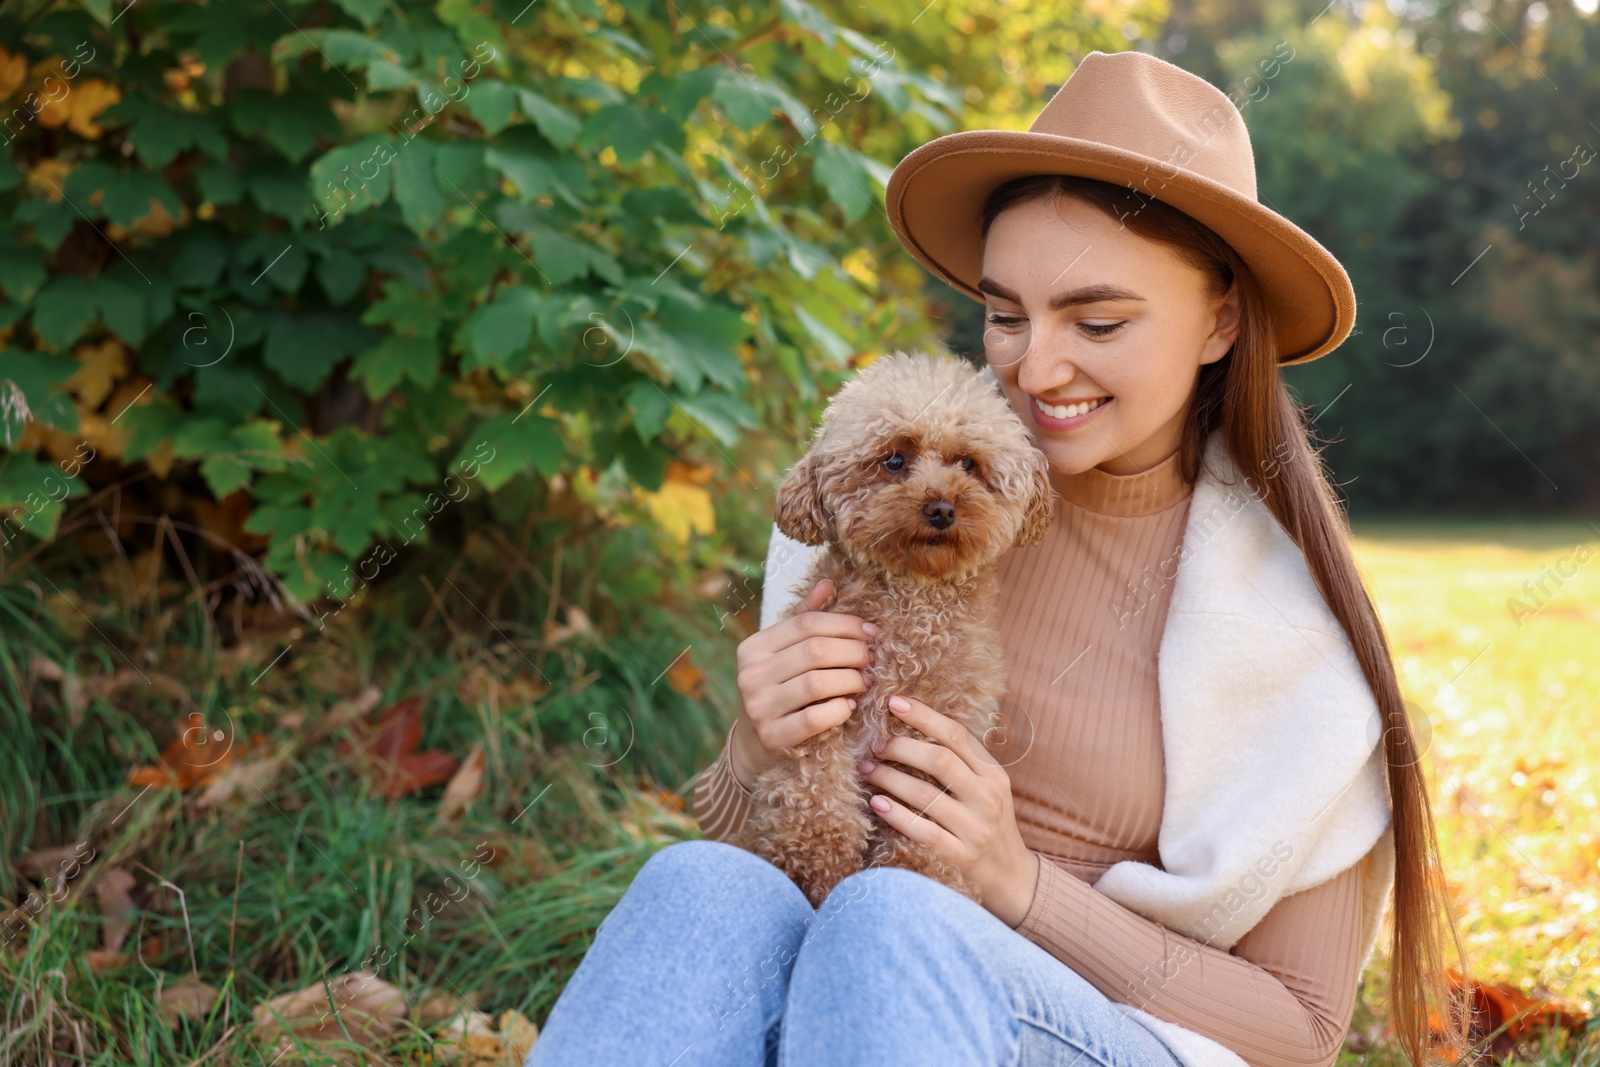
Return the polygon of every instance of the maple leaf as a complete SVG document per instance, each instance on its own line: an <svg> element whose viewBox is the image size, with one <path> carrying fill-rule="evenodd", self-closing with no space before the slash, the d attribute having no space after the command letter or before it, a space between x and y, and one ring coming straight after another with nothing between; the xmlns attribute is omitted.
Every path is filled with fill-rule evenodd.
<svg viewBox="0 0 1600 1067"><path fill-rule="evenodd" d="M1489 1047L1495 1060L1504 1060L1514 1054L1516 1044L1541 1029L1559 1026L1567 1029L1577 1036L1584 1035L1589 1017L1557 1002L1534 998L1508 983L1483 984L1446 967L1447 983L1453 992L1467 987L1472 1001L1469 1039L1476 1047L1488 1034L1495 1033ZM1430 1032L1436 1041L1446 1041L1444 1029L1437 1011L1429 1009ZM1458 1062L1460 1050L1452 1046L1441 1049L1441 1053L1448 1062Z"/></svg>
<svg viewBox="0 0 1600 1067"><path fill-rule="evenodd" d="M356 738L339 743L337 751L347 763L370 777L378 793L387 799L394 799L449 780L457 770L458 761L448 753L435 750L415 751L422 734L421 720L422 698L414 695L382 709L376 722L362 721L355 726Z"/></svg>
<svg viewBox="0 0 1600 1067"><path fill-rule="evenodd" d="M715 471L711 464L695 465L676 460L668 462L664 480L659 490L652 493L635 485L634 492L660 526L672 535L679 544L686 544L694 530L709 535L715 531L714 511L710 495L704 487Z"/></svg>
<svg viewBox="0 0 1600 1067"><path fill-rule="evenodd" d="M197 712L177 722L177 735L162 750L155 765L137 767L130 770L126 779L126 785L187 791L210 783L228 771L235 759L266 744L266 739L256 735L240 743L233 737L231 719L227 720L228 730L222 729L220 724L207 724Z"/></svg>

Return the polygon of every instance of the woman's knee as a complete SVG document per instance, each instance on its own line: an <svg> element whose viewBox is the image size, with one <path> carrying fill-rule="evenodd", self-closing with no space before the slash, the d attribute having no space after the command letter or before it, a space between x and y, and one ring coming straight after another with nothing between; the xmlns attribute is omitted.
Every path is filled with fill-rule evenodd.
<svg viewBox="0 0 1600 1067"><path fill-rule="evenodd" d="M630 887L630 893L636 885L644 892L688 895L707 902L725 899L747 906L758 900L786 913L792 912L809 920L812 911L803 894L783 872L767 861L743 849L722 842L707 840L688 840L674 843L656 852L642 865Z"/></svg>
<svg viewBox="0 0 1600 1067"><path fill-rule="evenodd" d="M817 910L811 938L826 935L858 944L865 940L879 941L909 936L923 940L940 928L952 929L959 923L938 921L953 918L952 910L971 903L966 897L924 875L900 868L881 867L863 870L849 876L836 885Z"/></svg>

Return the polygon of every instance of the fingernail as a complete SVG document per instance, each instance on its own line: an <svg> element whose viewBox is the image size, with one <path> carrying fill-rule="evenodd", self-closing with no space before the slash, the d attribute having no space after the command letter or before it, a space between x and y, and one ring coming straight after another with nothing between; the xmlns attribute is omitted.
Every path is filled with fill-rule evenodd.
<svg viewBox="0 0 1600 1067"><path fill-rule="evenodd" d="M888 799L881 795L875 795L870 799L870 804L873 809L881 813L888 812L890 805Z"/></svg>
<svg viewBox="0 0 1600 1067"><path fill-rule="evenodd" d="M881 756L886 743L882 738L873 742L872 749L874 753Z"/></svg>
<svg viewBox="0 0 1600 1067"><path fill-rule="evenodd" d="M888 702L891 709L900 712L909 711L911 706L908 700L902 696L896 695L890 698Z"/></svg>
<svg viewBox="0 0 1600 1067"><path fill-rule="evenodd" d="M873 761L863 760L858 763L858 770L863 775L870 774L875 768L876 764Z"/></svg>
<svg viewBox="0 0 1600 1067"><path fill-rule="evenodd" d="M880 627L872 622L864 622L862 626L864 633L869 637L875 637L880 631Z"/></svg>
<svg viewBox="0 0 1600 1067"><path fill-rule="evenodd" d="M852 697L847 699L848 705L852 711L856 709L858 705L858 701Z"/></svg>

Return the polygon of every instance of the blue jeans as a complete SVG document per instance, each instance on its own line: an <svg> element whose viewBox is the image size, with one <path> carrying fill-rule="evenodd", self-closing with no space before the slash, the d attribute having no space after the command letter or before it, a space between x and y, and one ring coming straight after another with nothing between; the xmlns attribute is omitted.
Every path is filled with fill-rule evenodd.
<svg viewBox="0 0 1600 1067"><path fill-rule="evenodd" d="M1181 1067L1181 1061L1152 1033L1117 1013L1105 996L1065 964L959 893L917 873L894 868L867 869L843 880L815 911L789 878L763 858L725 843L694 839L670 845L648 859L620 901L600 925L594 942L553 1009L524 1067L830 1067L852 1065L911 1067Z"/></svg>

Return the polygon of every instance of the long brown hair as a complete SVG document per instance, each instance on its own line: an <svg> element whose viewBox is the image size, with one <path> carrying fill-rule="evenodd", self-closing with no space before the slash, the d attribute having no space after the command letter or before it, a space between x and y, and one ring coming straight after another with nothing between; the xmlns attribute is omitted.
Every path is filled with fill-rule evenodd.
<svg viewBox="0 0 1600 1067"><path fill-rule="evenodd" d="M1319 450L1313 449L1305 410L1292 396L1283 380L1269 312L1251 270L1220 236L1190 216L1131 188L1080 176L1032 175L1010 180L990 192L981 209L984 237L1001 211L1028 200L1074 196L1141 236L1164 244L1207 277L1208 297L1217 299L1238 285L1242 323L1234 346L1223 359L1201 366L1180 446L1181 471L1191 484L1198 476L1205 440L1220 426L1230 456L1242 473L1255 472L1269 509L1303 551L1317 587L1347 633L1387 728L1383 729L1395 846L1389 1003L1392 1026L1411 1064L1431 1063L1429 1001L1447 1007L1447 1044L1466 1052L1469 1014L1446 982L1440 953L1447 930L1460 960L1466 959L1444 887L1434 822L1416 738L1404 704L1384 628L1351 557L1347 516L1336 496Z"/></svg>

